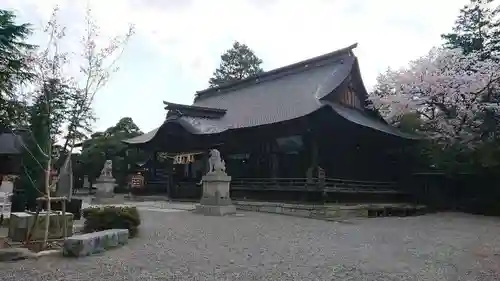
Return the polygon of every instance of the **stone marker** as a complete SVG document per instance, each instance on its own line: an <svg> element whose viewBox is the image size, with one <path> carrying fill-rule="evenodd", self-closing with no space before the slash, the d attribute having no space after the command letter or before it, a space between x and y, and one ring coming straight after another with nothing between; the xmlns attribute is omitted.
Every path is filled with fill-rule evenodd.
<svg viewBox="0 0 500 281"><path fill-rule="evenodd" d="M58 183L57 182L56 196L61 197L65 197L69 199L67 200L71 200L73 188L73 177L72 162L70 159L60 170L60 177Z"/></svg>
<svg viewBox="0 0 500 281"><path fill-rule="evenodd" d="M226 174L225 169L225 164L220 155L219 151L215 149L210 150L209 166L209 170L206 175L202 177L203 189L203 195L201 199L200 204L196 206L195 212L206 215L220 216L234 214L236 213L236 209L231 200L229 191L230 185L231 177Z"/></svg>
<svg viewBox="0 0 500 281"><path fill-rule="evenodd" d="M129 233L128 229L111 229L107 230L73 236L66 239L63 245L63 255L70 257L79 257L86 256L105 251L111 248L117 247L128 243Z"/></svg>

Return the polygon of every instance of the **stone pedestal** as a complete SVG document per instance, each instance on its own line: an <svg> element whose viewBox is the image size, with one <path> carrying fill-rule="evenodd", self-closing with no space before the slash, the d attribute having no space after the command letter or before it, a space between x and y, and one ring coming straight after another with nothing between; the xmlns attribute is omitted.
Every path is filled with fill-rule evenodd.
<svg viewBox="0 0 500 281"><path fill-rule="evenodd" d="M234 214L236 213L236 209L231 200L229 191L230 185L231 177L223 172L214 172L206 174L202 179L203 185L203 197L201 198L200 205L197 205L195 212L206 215L220 216Z"/></svg>
<svg viewBox="0 0 500 281"><path fill-rule="evenodd" d="M8 180L3 179L2 184L0 186L0 192L3 192L7 194L12 194L13 192L13 182Z"/></svg>
<svg viewBox="0 0 500 281"><path fill-rule="evenodd" d="M115 180L114 178L109 176L101 175L96 181L96 191L95 196L92 201L92 203L96 203L98 204L102 203L107 202L114 198L114 189L116 185Z"/></svg>
<svg viewBox="0 0 500 281"><path fill-rule="evenodd" d="M8 236L13 242L21 242L25 240L28 233L31 229L35 220L35 214L24 212L15 212L11 213L9 225ZM61 213L51 213L49 217L49 239L56 239L63 238L63 221L66 220L67 226L66 232L67 236L72 236L73 232L73 214L67 212L64 218ZM32 241L37 240L43 240L45 227L46 212L40 212L37 221L37 223L33 229L31 239Z"/></svg>

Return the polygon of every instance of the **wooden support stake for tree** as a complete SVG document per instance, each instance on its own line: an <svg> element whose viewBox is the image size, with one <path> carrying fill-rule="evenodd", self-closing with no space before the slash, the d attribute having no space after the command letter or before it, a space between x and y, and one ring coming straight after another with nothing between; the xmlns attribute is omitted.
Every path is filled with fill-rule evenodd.
<svg viewBox="0 0 500 281"><path fill-rule="evenodd" d="M40 201L42 201L41 205L43 205L43 201L47 202L46 219L45 225L44 240L44 244L42 248L46 248L48 241L48 233L49 227L48 229L49 224L50 223L46 222L50 220L51 207L50 209L51 202L56 202L60 201L61 202L63 221L63 238L67 238L67 231L66 210L66 204L67 198L65 197L52 197L47 196L43 197L40 197L35 200ZM37 222L38 212L37 210L37 215L34 222L34 226Z"/></svg>
<svg viewBox="0 0 500 281"><path fill-rule="evenodd" d="M66 212L66 203L67 201L65 197L64 196L61 202L62 206L62 210L63 228L63 238L67 238L67 229Z"/></svg>
<svg viewBox="0 0 500 281"><path fill-rule="evenodd" d="M51 169L52 159L51 155L52 151L51 149L51 145L49 145L48 151L47 155L48 155L46 171L45 172L45 195L47 200L46 217L43 244L41 248L45 249L47 245L49 229L50 220L51 206L50 194L51 190L50 182L51 174Z"/></svg>

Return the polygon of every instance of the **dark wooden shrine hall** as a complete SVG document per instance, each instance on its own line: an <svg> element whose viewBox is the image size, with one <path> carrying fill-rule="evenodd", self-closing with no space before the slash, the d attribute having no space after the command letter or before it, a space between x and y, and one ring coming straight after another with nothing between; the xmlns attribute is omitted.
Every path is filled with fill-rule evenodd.
<svg viewBox="0 0 500 281"><path fill-rule="evenodd" d="M355 44L346 48L264 73L230 84L197 92L193 105L184 105L164 102L168 111L166 118L158 128L143 135L123 141L131 146L152 152L146 179L150 184L149 188L174 194L188 188L195 189L205 171L206 151L215 145L220 151L225 161L228 174L232 176L232 193L242 192L247 195L252 192L297 190L330 192L359 190L364 191L390 191L395 189L393 183L401 172L402 161L389 152L414 144L417 137L403 133L387 124L376 111L368 109L367 93L361 78L358 61L353 52ZM189 153L197 153L190 161L173 160L176 155L189 155Z"/></svg>

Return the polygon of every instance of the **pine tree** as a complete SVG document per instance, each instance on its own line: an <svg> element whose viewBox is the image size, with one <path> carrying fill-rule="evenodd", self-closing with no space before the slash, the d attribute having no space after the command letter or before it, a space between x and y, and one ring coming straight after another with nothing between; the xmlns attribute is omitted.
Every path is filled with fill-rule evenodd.
<svg viewBox="0 0 500 281"><path fill-rule="evenodd" d="M210 87L217 87L225 84L244 79L264 71L260 66L262 64L262 60L256 56L254 52L246 45L235 41L232 48L226 51L221 57L221 62L219 67L215 71L212 78L210 78L209 83Z"/></svg>
<svg viewBox="0 0 500 281"><path fill-rule="evenodd" d="M493 54L500 52L500 20L498 17L500 9L492 7L494 0L471 0L471 2L462 8L453 28L453 32L441 35L445 42L444 47L451 49L459 48L463 50L464 54L468 54L475 51L479 51L482 55L483 59L491 58Z"/></svg>
<svg viewBox="0 0 500 281"><path fill-rule="evenodd" d="M9 11L0 9L0 125L8 128L14 125L19 125L18 123L25 118L24 113L24 104L16 97L16 91L19 85L29 81L33 76L27 58L27 52L34 49L36 47L24 42L31 33L30 24L15 24L15 14Z"/></svg>

